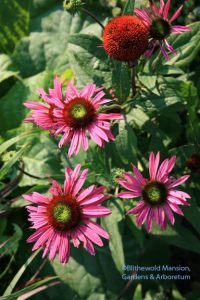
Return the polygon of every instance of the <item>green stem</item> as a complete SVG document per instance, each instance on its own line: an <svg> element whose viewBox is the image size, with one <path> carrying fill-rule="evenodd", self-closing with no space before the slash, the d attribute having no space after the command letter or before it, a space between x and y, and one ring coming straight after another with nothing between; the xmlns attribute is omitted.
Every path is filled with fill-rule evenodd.
<svg viewBox="0 0 200 300"><path fill-rule="evenodd" d="M105 27L104 26L96 17L95 15L86 9L82 7L81 6L80 10L88 15L93 19L96 21L94 22L96 22L102 27L103 31Z"/></svg>

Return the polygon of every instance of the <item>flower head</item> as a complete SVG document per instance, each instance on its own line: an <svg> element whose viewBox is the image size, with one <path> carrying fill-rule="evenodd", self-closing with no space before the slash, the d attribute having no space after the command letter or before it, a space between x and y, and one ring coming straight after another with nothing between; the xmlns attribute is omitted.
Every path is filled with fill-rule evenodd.
<svg viewBox="0 0 200 300"><path fill-rule="evenodd" d="M126 15L127 16L119 16L112 19L110 21L105 28L103 35L103 46L108 55L113 58L117 60L134 62L143 54L147 47L148 43L148 30L141 20L134 16L130 16Z"/></svg>
<svg viewBox="0 0 200 300"><path fill-rule="evenodd" d="M70 239L75 247L78 247L82 241L84 247L91 255L95 255L94 244L102 247L103 243L101 237L108 239L109 235L101 226L90 220L90 218L99 218L110 214L111 213L110 209L99 205L109 197L104 194L105 186L96 187L94 184L85 189L82 188L88 174L88 170L86 169L80 174L81 165L77 165L73 171L67 167L65 171L65 176L64 189L53 179L51 189L49 189L51 196L47 197L35 192L28 195L23 195L24 198L35 205L33 206L26 206L29 214L29 219L33 224L32 228L36 230L27 240L30 243L35 242L33 249L33 251L43 246L43 258L49 253L49 257L52 261L58 252L60 261L63 265L68 262L70 254Z"/></svg>
<svg viewBox="0 0 200 300"><path fill-rule="evenodd" d="M148 49L145 53L145 56L148 57L152 54L156 46L160 46L161 51L167 60L169 60L169 56L166 50L175 54L177 53L169 43L168 44L167 38L171 33L180 34L186 31L191 31L191 28L186 26L174 25L170 24L178 17L181 12L183 5L169 18L168 16L170 7L171 0L167 0L166 4L163 0L160 0L160 7L157 6L154 0L149 0L150 9L145 9L147 8L142 9L136 8L134 11L137 17L140 18L149 30L150 40Z"/></svg>
<svg viewBox="0 0 200 300"><path fill-rule="evenodd" d="M77 11L78 13L78 9L83 5L83 1L81 0L64 0L63 5L64 10L65 10L71 14L74 15Z"/></svg>
<svg viewBox="0 0 200 300"><path fill-rule="evenodd" d="M93 139L93 141L101 147L105 147L105 143L115 139L110 130L111 125L109 121L122 119L122 115L119 113L110 113L102 112L103 106L101 105L113 101L105 98L105 93L103 92L103 88L97 88L95 84L91 83L86 86L79 92L74 85L73 81L70 81L67 87L65 96L62 95L62 82L55 76L54 83L54 88L49 90L49 95L42 89L39 90L40 97L47 103L45 104L34 102L25 102L24 105L28 108L33 110L31 117L24 120L26 122L32 122L44 129L49 130L52 134L56 136L62 133L63 135L59 143L59 147L61 147L65 144L68 144L71 140L71 144L69 148L68 155L77 154L82 144L83 149L87 151L89 146L87 134Z"/></svg>
<svg viewBox="0 0 200 300"><path fill-rule="evenodd" d="M147 231L151 232L153 219L159 225L162 230L165 230L167 226L166 216L173 226L175 221L174 216L174 212L180 215L184 215L179 206L184 205L189 205L186 199L191 197L186 193L176 189L176 187L186 181L189 177L189 175L185 175L177 179L169 177L169 174L175 165L176 157L174 156L169 159L164 159L159 168L160 156L159 151L155 156L152 151L149 158L149 172L150 178L148 179L144 178L137 168L133 164L133 171L135 175L134 177L128 173L124 173L124 178L118 180L121 185L129 191L119 193L119 197L124 198L132 198L141 197L141 199L136 206L127 213L132 214L137 216L136 221L139 227L140 226L147 222Z"/></svg>

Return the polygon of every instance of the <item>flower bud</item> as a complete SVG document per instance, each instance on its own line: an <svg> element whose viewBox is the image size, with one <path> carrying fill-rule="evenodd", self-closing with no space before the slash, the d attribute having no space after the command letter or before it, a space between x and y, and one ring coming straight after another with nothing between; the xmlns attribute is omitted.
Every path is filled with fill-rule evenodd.
<svg viewBox="0 0 200 300"><path fill-rule="evenodd" d="M78 12L79 8L84 4L81 0L64 0L63 4L64 10L68 12L73 15Z"/></svg>

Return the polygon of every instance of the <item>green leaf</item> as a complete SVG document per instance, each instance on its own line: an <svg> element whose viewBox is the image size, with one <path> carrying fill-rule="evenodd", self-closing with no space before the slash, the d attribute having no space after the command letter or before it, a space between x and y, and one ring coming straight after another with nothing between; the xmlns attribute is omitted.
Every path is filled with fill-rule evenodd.
<svg viewBox="0 0 200 300"><path fill-rule="evenodd" d="M133 13L134 8L135 4L135 0L127 0L123 10L123 15L132 15ZM136 1L137 3L137 0Z"/></svg>
<svg viewBox="0 0 200 300"><path fill-rule="evenodd" d="M23 121L26 116L26 112L30 111L23 106L23 102L30 100L34 101L38 99L36 95L37 90L42 86L45 87L51 78L52 80L52 73L46 72L37 75L29 78L25 80L16 82L16 83L9 91L5 96L1 98L1 104L0 109L1 119L0 134L5 135L6 130L12 129L18 127Z"/></svg>
<svg viewBox="0 0 200 300"><path fill-rule="evenodd" d="M33 284L27 287L12 294L8 295L3 295L1 298L1 300L13 300L31 291L32 291L37 288L45 284L46 284L51 281L55 280L58 277L54 276L51 276L53 277L48 277Z"/></svg>
<svg viewBox="0 0 200 300"><path fill-rule="evenodd" d="M116 61L113 62L112 78L112 82L113 88L117 98L118 98L120 103L125 103L130 93L130 77L128 68L127 64Z"/></svg>
<svg viewBox="0 0 200 300"><path fill-rule="evenodd" d="M140 284L138 284L134 292L133 300L142 300L142 285Z"/></svg>
<svg viewBox="0 0 200 300"><path fill-rule="evenodd" d="M22 36L26 35L28 33L29 23L29 9L30 1L28 0L25 1L21 0L1 0L0 5L0 17L1 27L0 38L1 42L0 47L0 52L4 52L8 53L12 51Z"/></svg>
<svg viewBox="0 0 200 300"><path fill-rule="evenodd" d="M172 55L170 61L166 64L176 65L176 67L183 67L191 63L194 58L196 57L200 50L200 21L192 24L187 25L192 28L192 32L185 32L179 35L171 35L169 42L177 52L177 55Z"/></svg>
<svg viewBox="0 0 200 300"><path fill-rule="evenodd" d="M157 236L162 240L167 243L174 245L180 248L186 249L190 251L192 251L196 253L200 253L200 242L196 236L189 230L178 224L175 224L177 225L173 227L169 225L166 231L162 232L157 226L153 226L153 228L152 233Z"/></svg>
<svg viewBox="0 0 200 300"><path fill-rule="evenodd" d="M72 248L72 256L66 266L61 267L60 263L57 259L52 262L52 265L57 275L68 285L79 294L80 297L85 297L95 291L97 287L101 285L101 281L100 277L98 273L98 261L91 256L83 249L76 249Z"/></svg>
<svg viewBox="0 0 200 300"><path fill-rule="evenodd" d="M101 31L99 24L92 24L92 19L85 14L77 14L73 16L64 11L61 2L55 1L44 0L38 4L38 0L34 0L32 7L32 17L30 23L31 32L29 36L22 39L16 48L13 57L15 62L20 70L23 77L26 77L34 75L47 69L52 71L62 73L69 66L68 61L68 40L69 36L82 30L82 33L94 32L96 34Z"/></svg>
<svg viewBox="0 0 200 300"><path fill-rule="evenodd" d="M23 235L23 233L21 229L17 224L13 224L14 230L14 234L11 236L6 236L2 235L0 238L0 244L5 243L5 245L4 246L0 248L0 256L7 255L14 255L18 249L19 243Z"/></svg>
<svg viewBox="0 0 200 300"><path fill-rule="evenodd" d="M10 139L2 144L0 146L0 155L4 152L11 146L28 137L30 137L37 134L37 131L27 131L27 132L17 136L11 139Z"/></svg>
<svg viewBox="0 0 200 300"><path fill-rule="evenodd" d="M115 158L119 161L120 160L126 165L130 163L131 162L136 163L137 159L137 138L133 129L129 124L125 124L125 122L124 121L120 121L119 126L119 133L116 137L115 145L116 149L118 158Z"/></svg>
<svg viewBox="0 0 200 300"><path fill-rule="evenodd" d="M6 161L0 170L0 179L1 179L9 172L11 167L20 159L22 155L27 149L30 145L26 145L24 146L17 152L15 153L17 154L13 155L12 159L7 162Z"/></svg>
<svg viewBox="0 0 200 300"><path fill-rule="evenodd" d="M60 173L61 166L60 155L60 151L57 145L54 137L50 137L43 134L38 134L38 136L31 139L30 142L32 146L22 157L22 159L25 165L25 171L42 179L38 179L34 178L24 175L19 185L22 186L31 186L35 184L40 185L49 184L50 182L49 176L53 177Z"/></svg>
<svg viewBox="0 0 200 300"><path fill-rule="evenodd" d="M42 249L39 249L33 253L28 259L26 262L19 270L10 283L3 295L3 296L7 296L11 295L11 294L17 283L27 268L31 263L40 251Z"/></svg>
<svg viewBox="0 0 200 300"><path fill-rule="evenodd" d="M193 199L194 199L194 197L190 197L192 198L192 202L190 207L189 209L187 208L183 208L184 213L185 217L192 225L197 231L200 235L200 221L199 217L200 213L200 209L199 207Z"/></svg>
<svg viewBox="0 0 200 300"><path fill-rule="evenodd" d="M113 259L117 269L120 273L123 271L122 268L124 266L125 262L123 246L122 240L123 220L124 216L124 212L123 207L120 202L113 199L109 204L109 208L112 210L112 214L101 220L101 223L104 228L109 232L110 237L109 242L109 246L111 253Z"/></svg>
<svg viewBox="0 0 200 300"><path fill-rule="evenodd" d="M81 34L73 35L69 38L68 50L67 54L69 61L71 67L77 79L77 83L79 87L81 87L91 81L93 81L99 86L103 85L107 87L111 86L111 69L109 65L110 61L101 46L102 43L101 40L93 35Z"/></svg>

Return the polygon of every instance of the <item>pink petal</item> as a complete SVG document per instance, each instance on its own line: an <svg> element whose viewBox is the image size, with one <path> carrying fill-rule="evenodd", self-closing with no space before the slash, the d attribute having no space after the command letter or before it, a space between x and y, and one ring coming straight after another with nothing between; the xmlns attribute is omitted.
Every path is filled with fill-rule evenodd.
<svg viewBox="0 0 200 300"><path fill-rule="evenodd" d="M151 208L150 206L146 205L145 206L142 211L138 216L136 220L136 221L138 225L139 226L143 225L146 220L146 219Z"/></svg>
<svg viewBox="0 0 200 300"><path fill-rule="evenodd" d="M110 214L111 214L111 210L109 208L101 206L89 206L91 207L82 208L82 212L85 218L86 217L92 217L90 218L99 217L106 216Z"/></svg>
<svg viewBox="0 0 200 300"><path fill-rule="evenodd" d="M172 225L174 225L175 221L174 215L169 205L168 204L167 202L164 207L165 209L166 215L167 213L168 218Z"/></svg>
<svg viewBox="0 0 200 300"><path fill-rule="evenodd" d="M57 232L53 238L51 243L50 252L49 259L52 260L54 259L56 255L57 249L59 249L61 238L61 233L59 232Z"/></svg>
<svg viewBox="0 0 200 300"><path fill-rule="evenodd" d="M162 53L167 60L170 60L170 58L166 51L160 42L160 48Z"/></svg>
<svg viewBox="0 0 200 300"><path fill-rule="evenodd" d="M138 197L137 195L136 197L134 192L120 192L118 195L118 197L126 199L129 199Z"/></svg>
<svg viewBox="0 0 200 300"><path fill-rule="evenodd" d="M172 210L173 211L178 214L183 216L184 215L182 211L179 207L179 206L174 203L169 202L168 205L169 203L169 205Z"/></svg>
<svg viewBox="0 0 200 300"><path fill-rule="evenodd" d="M78 130L77 130L73 132L73 136L72 138L70 147L68 151L68 155L70 158L75 151L77 146L77 145L79 141L79 134Z"/></svg>
<svg viewBox="0 0 200 300"><path fill-rule="evenodd" d="M156 155L156 157L155 157L153 152L150 153L149 162L149 169L150 179L153 180L156 178L158 166L159 166L160 157L160 153L159 151Z"/></svg>
<svg viewBox="0 0 200 300"><path fill-rule="evenodd" d="M178 179L174 181L170 184L169 183L168 188L172 188L177 186L185 182L190 176L191 175L185 175L183 176Z"/></svg>
<svg viewBox="0 0 200 300"><path fill-rule="evenodd" d="M87 177L88 173L88 169L85 169L81 174L79 179L77 181L73 189L72 194L73 196L77 196L76 195L81 189Z"/></svg>
<svg viewBox="0 0 200 300"><path fill-rule="evenodd" d="M33 251L39 248L39 247L44 245L47 240L48 240L52 233L52 229L51 227L49 228L45 231L44 232L38 239L34 246L33 245L32 251Z"/></svg>
<svg viewBox="0 0 200 300"><path fill-rule="evenodd" d="M141 189L138 188L138 186L136 186L131 183L125 181L121 179L118 179L118 182L125 188L133 192L134 192L136 197L141 195Z"/></svg>
<svg viewBox="0 0 200 300"><path fill-rule="evenodd" d="M96 85L92 83L91 83L87 85L80 91L80 96L86 98L86 99L90 99L93 95L96 89Z"/></svg>
<svg viewBox="0 0 200 300"><path fill-rule="evenodd" d="M91 229L90 228L83 225L80 225L79 228L84 235L90 240L94 243L101 247L103 246L103 243L100 237Z"/></svg>
<svg viewBox="0 0 200 300"><path fill-rule="evenodd" d="M128 211L127 214L132 214L136 215L141 213L146 206L146 203L142 201L141 201L139 202L138 202L137 206Z"/></svg>
<svg viewBox="0 0 200 300"><path fill-rule="evenodd" d="M168 0L166 4L165 5L163 12L163 15L164 19L167 19L169 11L170 5L170 0Z"/></svg>
<svg viewBox="0 0 200 300"><path fill-rule="evenodd" d="M137 168L132 164L133 172L135 173L136 177L141 184L144 185L146 183L146 179L145 179Z"/></svg>
<svg viewBox="0 0 200 300"><path fill-rule="evenodd" d="M105 239L109 239L109 235L107 231L104 230L101 226L94 222L90 220L84 220L84 223L88 226L99 235L105 238Z"/></svg>
<svg viewBox="0 0 200 300"><path fill-rule="evenodd" d="M59 259L60 261L63 265L68 262L70 254L70 249L69 240L66 234L67 233L62 233L61 236L59 251Z"/></svg>
<svg viewBox="0 0 200 300"><path fill-rule="evenodd" d="M50 193L56 196L61 195L62 195L63 192L62 189L56 180L52 180L52 185L49 190Z"/></svg>
<svg viewBox="0 0 200 300"><path fill-rule="evenodd" d="M182 4L179 9L173 14L169 21L171 23L172 22L178 17L182 10L183 6Z"/></svg>
<svg viewBox="0 0 200 300"><path fill-rule="evenodd" d="M192 28L191 28L187 26L182 26L178 25L176 26L172 26L172 32L175 33L179 34L183 32L188 32L192 31Z"/></svg>
<svg viewBox="0 0 200 300"><path fill-rule="evenodd" d="M80 202L88 196L89 196L94 189L95 187L95 185L93 185L89 187L84 190L81 191L77 198L77 202Z"/></svg>

